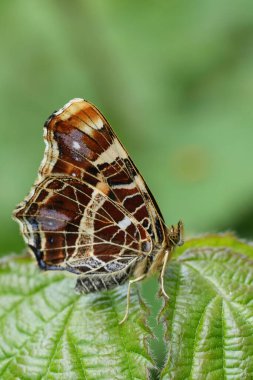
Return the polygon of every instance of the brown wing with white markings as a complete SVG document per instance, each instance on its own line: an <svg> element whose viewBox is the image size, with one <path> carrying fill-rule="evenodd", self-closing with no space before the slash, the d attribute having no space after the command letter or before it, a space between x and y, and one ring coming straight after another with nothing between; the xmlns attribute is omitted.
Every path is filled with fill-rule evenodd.
<svg viewBox="0 0 253 380"><path fill-rule="evenodd" d="M160 246L164 243L166 231L161 214L153 198L144 181L108 123L99 111L91 104L81 99L73 99L59 111L54 113L45 124L45 135L46 149L37 180L29 195L16 209L14 215L20 221L25 239L34 252L41 266L49 269L59 267L69 270L69 266L74 266L76 271L83 272L90 270L90 266L85 266L85 260L88 264L91 257L96 257L102 264L110 261L149 255L155 246Z"/></svg>

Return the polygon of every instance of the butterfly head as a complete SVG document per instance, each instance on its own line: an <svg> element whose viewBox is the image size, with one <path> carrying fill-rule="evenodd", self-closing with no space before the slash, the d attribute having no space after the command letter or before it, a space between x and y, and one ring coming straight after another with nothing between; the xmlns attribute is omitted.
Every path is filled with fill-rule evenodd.
<svg viewBox="0 0 253 380"><path fill-rule="evenodd" d="M176 226L172 226L168 228L168 238L170 242L171 242L173 246L182 246L184 243L184 228L182 220L181 222L180 220Z"/></svg>

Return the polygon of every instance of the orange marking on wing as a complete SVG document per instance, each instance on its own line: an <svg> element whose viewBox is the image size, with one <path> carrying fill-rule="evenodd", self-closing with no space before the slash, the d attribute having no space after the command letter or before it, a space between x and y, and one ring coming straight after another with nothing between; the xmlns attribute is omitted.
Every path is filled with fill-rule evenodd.
<svg viewBox="0 0 253 380"><path fill-rule="evenodd" d="M96 188L102 192L103 194L108 195L110 192L110 188L108 184L104 182L98 182L96 186Z"/></svg>

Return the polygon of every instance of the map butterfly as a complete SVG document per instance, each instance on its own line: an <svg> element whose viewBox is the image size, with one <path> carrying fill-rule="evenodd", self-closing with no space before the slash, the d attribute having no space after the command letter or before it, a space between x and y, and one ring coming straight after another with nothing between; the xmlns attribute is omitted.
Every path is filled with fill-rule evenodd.
<svg viewBox="0 0 253 380"><path fill-rule="evenodd" d="M181 244L183 226L180 221L176 227L167 228L157 204L145 182L107 121L94 105L80 98L76 98L67 103L64 107L50 116L44 127L44 137L46 148L43 160L39 169L38 177L28 196L17 207L14 212L14 218L19 222L24 239L34 254L41 269L48 270L66 270L77 275L76 290L80 293L87 293L110 289L129 281L126 313L122 323L128 316L131 283L142 280L148 274L159 271L161 280L161 291L166 296L163 284L164 274L167 262L174 247Z"/></svg>

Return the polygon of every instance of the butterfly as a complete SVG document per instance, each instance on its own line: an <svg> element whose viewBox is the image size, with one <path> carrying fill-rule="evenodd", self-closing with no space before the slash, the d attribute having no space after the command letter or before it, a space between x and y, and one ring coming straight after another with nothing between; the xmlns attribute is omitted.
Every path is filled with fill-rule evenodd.
<svg viewBox="0 0 253 380"><path fill-rule="evenodd" d="M14 218L19 222L24 239L35 256L40 268L44 270L65 270L73 273L77 276L76 289L78 293L88 293L111 289L128 281L127 308L122 323L126 320L129 310L131 284L145 278L148 274L159 271L161 280L161 292L167 297L164 287L164 276L166 265L175 246L183 243L183 225L181 221L174 227L167 228L162 215L156 202L145 182L136 167L105 118L93 104L76 97L50 116L44 126L45 153L35 182L28 196L14 209Z"/></svg>

